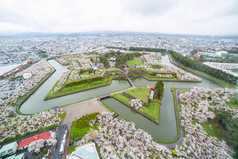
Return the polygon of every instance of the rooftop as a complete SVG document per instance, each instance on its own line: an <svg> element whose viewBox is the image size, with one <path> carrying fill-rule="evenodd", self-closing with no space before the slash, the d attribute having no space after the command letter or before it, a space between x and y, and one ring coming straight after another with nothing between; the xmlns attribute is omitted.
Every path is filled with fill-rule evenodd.
<svg viewBox="0 0 238 159"><path fill-rule="evenodd" d="M19 144L18 149L22 148L28 145L32 142L40 139L47 139L51 137L51 132L50 131L45 133L35 135L35 136L25 139L19 142Z"/></svg>
<svg viewBox="0 0 238 159"><path fill-rule="evenodd" d="M17 143L18 142L12 142L10 143L5 145L4 144L0 150L0 154L3 152L13 148Z"/></svg>
<svg viewBox="0 0 238 159"><path fill-rule="evenodd" d="M94 143L90 142L90 143L84 145L79 147L79 148L70 155L69 159L100 159L99 157Z"/></svg>
<svg viewBox="0 0 238 159"><path fill-rule="evenodd" d="M23 158L25 154L23 153L17 155L15 154L4 159L22 159Z"/></svg>

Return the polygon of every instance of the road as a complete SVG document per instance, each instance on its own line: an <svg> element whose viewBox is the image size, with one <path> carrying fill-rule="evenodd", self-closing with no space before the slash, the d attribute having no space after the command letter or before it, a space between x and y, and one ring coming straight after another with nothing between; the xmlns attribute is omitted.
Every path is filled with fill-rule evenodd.
<svg viewBox="0 0 238 159"><path fill-rule="evenodd" d="M56 129L57 137L57 142L54 148L54 149L51 159L62 159L63 157L64 156L59 153L60 149L61 142L66 131L66 129L67 131L69 127L68 124L63 124L65 125L61 125Z"/></svg>

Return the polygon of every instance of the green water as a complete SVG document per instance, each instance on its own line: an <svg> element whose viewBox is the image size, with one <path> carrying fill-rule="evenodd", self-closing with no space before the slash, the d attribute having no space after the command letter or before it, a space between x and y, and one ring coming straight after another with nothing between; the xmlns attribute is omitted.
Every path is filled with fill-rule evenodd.
<svg viewBox="0 0 238 159"><path fill-rule="evenodd" d="M38 89L35 93L28 98L26 102L24 102L20 109L21 112L26 114L30 114L43 111L51 108L57 106L61 106L88 99L96 97L120 90L131 87L129 83L127 81L123 80L112 80L112 81L111 85L106 86L89 90L57 98L45 101L44 100L45 97L59 78L63 71L66 71L67 69L54 60L50 60L49 62L56 70L56 72L41 86Z"/></svg>
<svg viewBox="0 0 238 159"><path fill-rule="evenodd" d="M164 94L161 103L160 112L159 125L156 124L152 122L146 118L136 113L126 106L124 105L112 98L108 98L101 101L122 116L127 120L129 121L133 121L136 125L138 127L148 132L154 138L161 141L170 141L176 138L177 134L176 119L174 105L173 95L171 91L171 88L179 88L177 87L184 88L191 88L195 86L198 87L212 88L216 88L219 87L217 84L204 78L200 77L203 81L201 83L191 82L164 82ZM149 81L143 78L140 78L132 80L133 82L136 86L140 86L155 85L156 81ZM162 59L163 62L171 65L169 61L167 56L163 56Z"/></svg>

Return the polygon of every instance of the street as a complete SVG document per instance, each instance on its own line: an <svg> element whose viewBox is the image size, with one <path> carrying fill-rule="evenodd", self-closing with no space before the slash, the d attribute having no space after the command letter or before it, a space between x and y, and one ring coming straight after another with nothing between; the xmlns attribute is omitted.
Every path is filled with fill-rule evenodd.
<svg viewBox="0 0 238 159"><path fill-rule="evenodd" d="M53 151L53 153L51 157L51 159L62 159L63 155L62 155L59 153L60 149L61 142L65 133L68 129L68 124L63 124L65 125L61 125L56 129L57 137L57 142Z"/></svg>

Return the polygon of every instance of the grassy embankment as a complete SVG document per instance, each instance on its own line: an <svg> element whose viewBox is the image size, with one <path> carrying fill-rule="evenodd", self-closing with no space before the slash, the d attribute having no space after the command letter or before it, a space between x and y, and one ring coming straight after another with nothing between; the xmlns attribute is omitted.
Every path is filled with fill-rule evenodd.
<svg viewBox="0 0 238 159"><path fill-rule="evenodd" d="M136 74L129 78L133 78L132 79L134 78L143 77L148 80L156 80L171 81L185 81L183 80L178 80L176 77L176 73L166 72L159 71L157 72L150 71L143 68L130 68L127 70L142 70L150 74L151 75L149 75L145 73L141 74L142 75ZM154 74L170 74L174 77L170 78L168 78L158 77ZM196 82L197 82L197 80L193 80Z"/></svg>
<svg viewBox="0 0 238 159"><path fill-rule="evenodd" d="M152 100L152 101L149 102L148 107L144 106L143 106L137 110L128 103L132 100L131 99L119 93L120 94L114 94L113 97L120 101L131 108L132 109L139 112L152 120L158 123L159 121L160 103L157 101ZM147 96L148 92L147 87L146 89L142 91L143 90L138 91L137 90L136 98L143 100L141 101L145 101L148 99L144 96ZM128 90L126 93L133 95L132 92L136 92L135 90L132 90L132 91L128 93ZM140 87L139 89L141 89ZM141 93L138 93L139 92Z"/></svg>
<svg viewBox="0 0 238 159"><path fill-rule="evenodd" d="M116 76L110 76L108 77L108 76L106 77L102 80L92 81L94 82L85 83L77 85L72 86L64 87L58 92L57 93L53 93L54 88L58 86L58 80L56 83L50 91L45 98L46 99L52 98L55 97L69 94L77 92L86 90L91 89L96 87L105 86L111 84L112 79L118 77ZM89 77L88 79L90 79Z"/></svg>
<svg viewBox="0 0 238 159"><path fill-rule="evenodd" d="M89 123L90 120L92 120L96 119L96 116L100 113L91 113L93 114L89 114L81 117L73 122L72 124L70 138L69 142L71 143L74 139L76 141L82 138L87 134L90 129L97 129L98 125L96 123L94 126L90 126ZM70 153L74 151L78 145L74 146L75 145L72 145L68 147L68 153Z"/></svg>
<svg viewBox="0 0 238 159"><path fill-rule="evenodd" d="M113 68L115 69L102 69L98 75L102 76L107 72L118 72L122 71L118 68Z"/></svg>
<svg viewBox="0 0 238 159"><path fill-rule="evenodd" d="M184 64L176 63L177 64L173 63L174 64L182 68L187 71L191 72L195 74L209 79L213 81L216 81L222 83L225 87L230 88L238 89L237 88L237 86L230 83L221 79L215 77L206 73L196 70L193 69L189 67L182 65ZM169 54L170 59L172 59L173 61L177 61L170 55ZM222 87L221 83L220 86Z"/></svg>

